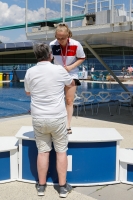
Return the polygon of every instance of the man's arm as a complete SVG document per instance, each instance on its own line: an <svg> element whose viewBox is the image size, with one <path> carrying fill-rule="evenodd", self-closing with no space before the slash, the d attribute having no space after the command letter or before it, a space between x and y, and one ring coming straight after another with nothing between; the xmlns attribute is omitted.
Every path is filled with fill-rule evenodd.
<svg viewBox="0 0 133 200"><path fill-rule="evenodd" d="M24 81L25 92L27 96L30 96L30 92L28 91L30 91L28 81L28 71L27 71L25 76Z"/></svg>

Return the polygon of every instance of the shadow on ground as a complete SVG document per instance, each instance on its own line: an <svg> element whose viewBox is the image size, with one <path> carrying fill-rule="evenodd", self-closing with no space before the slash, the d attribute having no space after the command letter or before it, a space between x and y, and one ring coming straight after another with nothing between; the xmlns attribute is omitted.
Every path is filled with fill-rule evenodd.
<svg viewBox="0 0 133 200"><path fill-rule="evenodd" d="M130 125L133 125L133 116L131 110L132 109L125 106L122 106L120 112L120 116L118 110L119 108L117 107L118 103L116 102L112 102L110 103L111 115L109 113L108 104L100 104L98 114L96 114L97 110L97 105L93 105L93 110L94 114L92 116L92 112L91 107L90 105L86 106L86 113L85 113L83 108L79 108L79 111L78 116L82 116L80 117L95 119L105 121L118 123ZM75 107L73 116L77 117L77 107L76 109Z"/></svg>

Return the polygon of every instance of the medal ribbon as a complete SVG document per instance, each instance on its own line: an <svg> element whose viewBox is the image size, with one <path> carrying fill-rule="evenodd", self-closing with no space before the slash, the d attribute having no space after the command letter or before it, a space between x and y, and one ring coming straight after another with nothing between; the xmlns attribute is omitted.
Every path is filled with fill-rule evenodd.
<svg viewBox="0 0 133 200"><path fill-rule="evenodd" d="M67 41L66 49L65 56L63 56L63 52L61 46L60 47L61 51L62 61L65 68L66 65L67 53L68 47L68 43Z"/></svg>

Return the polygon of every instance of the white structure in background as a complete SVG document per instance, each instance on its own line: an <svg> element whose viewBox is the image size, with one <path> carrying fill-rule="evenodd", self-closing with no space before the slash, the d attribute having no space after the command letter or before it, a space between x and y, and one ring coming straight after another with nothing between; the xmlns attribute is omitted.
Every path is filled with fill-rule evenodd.
<svg viewBox="0 0 133 200"><path fill-rule="evenodd" d="M91 71L92 72L94 72L94 66L92 66Z"/></svg>
<svg viewBox="0 0 133 200"><path fill-rule="evenodd" d="M125 22L133 21L132 12L133 14L133 0L128 0L127 4L129 4L128 9L129 10L125 10L127 5L123 4L114 4L114 0L93 0L95 1L91 2L88 0L86 0L86 2L83 6L77 5L79 4L73 4L75 1L75 3L78 1L76 0L71 0L67 1L65 0L61 0L60 7L60 16L62 19L63 23L65 22L66 14L65 5L69 5L70 7L70 18L74 16L73 8L77 8L82 10L84 12L85 16L83 20L79 18L80 19L76 19L82 24L80 26L82 27L90 25L104 25L108 24L112 25L116 23L120 23L120 25ZM54 29L54 27L48 26L38 26L34 26L31 28L33 29L28 28L28 11L29 13L28 2L30 0L26 0L26 13L25 17L26 21L26 34L28 39L32 40L32 36L30 39L30 33L32 29L32 33L33 32L45 32L46 36L47 31L50 31ZM44 18L42 18L42 22L44 20L48 21L49 19L46 12L47 10L47 0L44 0L44 8L45 12L44 14ZM71 27L76 27L75 23L71 22L70 21ZM102 27L100 27L96 29L100 29ZM34 39L39 39L35 37L34 37Z"/></svg>
<svg viewBox="0 0 133 200"><path fill-rule="evenodd" d="M133 10L133 5L132 0L130 0L130 10L128 11L125 10L125 4L114 4L114 0L103 0L99 1L95 0L96 1L90 2L87 1L85 6L86 8L84 13L86 14L86 20L85 17L82 23L82 26L91 25L97 24L96 25L105 24L112 23L110 24L118 23L122 23L127 21L131 21L133 20L132 16ZM108 5L104 6L106 5L103 3L108 3Z"/></svg>
<svg viewBox="0 0 133 200"><path fill-rule="evenodd" d="M82 71L79 71L78 78L81 79L87 79L88 75L88 71L87 71L85 66L83 64Z"/></svg>

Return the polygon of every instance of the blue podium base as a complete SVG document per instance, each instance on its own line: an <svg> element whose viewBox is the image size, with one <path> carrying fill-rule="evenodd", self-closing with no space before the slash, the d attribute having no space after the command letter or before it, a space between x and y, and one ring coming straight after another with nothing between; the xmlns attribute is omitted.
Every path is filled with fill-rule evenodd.
<svg viewBox="0 0 133 200"><path fill-rule="evenodd" d="M117 144L116 140L111 142L101 142L79 143L75 143L71 142L68 146L68 150L67 154L72 157L71 168L72 169L67 172L67 180L70 184L75 185L96 185L114 183L119 182L116 178L116 148ZM36 146L35 141L22 139L22 180L26 182L34 182L38 181L37 166L37 150ZM56 168L56 154L53 148L50 154L49 171L48 169L47 183L52 184L58 184L58 178Z"/></svg>

